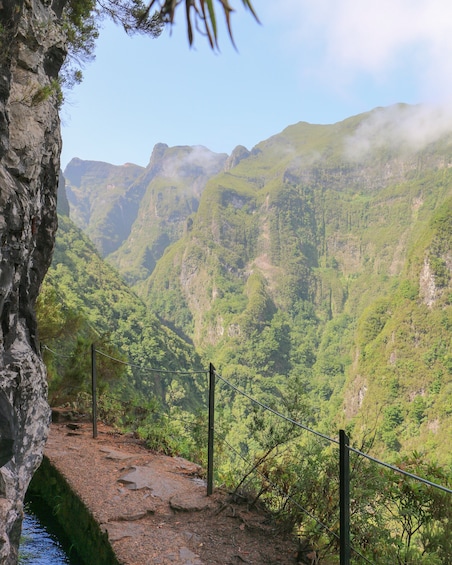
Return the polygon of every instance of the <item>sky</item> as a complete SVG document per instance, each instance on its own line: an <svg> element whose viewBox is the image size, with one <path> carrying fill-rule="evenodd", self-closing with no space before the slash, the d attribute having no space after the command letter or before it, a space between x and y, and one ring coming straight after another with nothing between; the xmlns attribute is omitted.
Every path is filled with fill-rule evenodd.
<svg viewBox="0 0 452 565"><path fill-rule="evenodd" d="M68 93L61 112L63 141L62 168L74 157L119 165L129 162L146 167L155 144L161 142L170 145L202 145L216 152L230 153L239 144L251 149L261 141L300 121L318 124L334 123L377 107L386 107L400 102L446 109L452 100L452 3L448 0L278 0L253 0L260 24L244 8L241 0L230 0L233 7L232 24L236 49L232 46L224 26L219 29L220 52L211 52L205 37L198 35L192 48L188 44L183 8L179 9L174 26L155 39L137 35L127 36L121 28L105 20L96 47L96 60L84 66L84 81ZM444 124L443 114L435 113L437 124Z"/></svg>

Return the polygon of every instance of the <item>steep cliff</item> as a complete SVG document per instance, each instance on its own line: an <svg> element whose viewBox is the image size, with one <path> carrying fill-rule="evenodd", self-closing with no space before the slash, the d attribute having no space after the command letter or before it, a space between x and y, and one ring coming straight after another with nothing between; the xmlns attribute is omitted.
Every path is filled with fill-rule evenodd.
<svg viewBox="0 0 452 565"><path fill-rule="evenodd" d="M143 169L135 165L127 164L119 167L100 162L72 159L64 171L67 184L66 188L71 208L71 219L86 232L102 255L117 267L131 284L147 277L153 270L156 263L169 245L179 239L192 223L191 215L197 212L200 198L208 179L222 171L228 155L215 153L202 146L183 146L169 147L161 142L154 147L148 166ZM246 148L236 150L236 160L242 158Z"/></svg>
<svg viewBox="0 0 452 565"><path fill-rule="evenodd" d="M56 199L61 141L59 127L56 80L66 53L60 18L64 1L3 0L0 4L0 374L2 425L1 432L11 437L1 437L5 453L0 470L0 564L16 564L21 525L23 498L32 475L40 462L48 428L49 414L45 369L41 359L36 332L34 306L43 277L50 263L56 229Z"/></svg>

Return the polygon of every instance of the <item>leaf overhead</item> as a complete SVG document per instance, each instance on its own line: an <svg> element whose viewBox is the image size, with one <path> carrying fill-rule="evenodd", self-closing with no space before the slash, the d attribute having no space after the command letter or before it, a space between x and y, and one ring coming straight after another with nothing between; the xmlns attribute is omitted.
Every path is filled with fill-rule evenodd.
<svg viewBox="0 0 452 565"><path fill-rule="evenodd" d="M216 10L222 11L225 18L228 33L231 41L235 46L233 37L231 15L234 10L228 0L217 0L216 4L214 0L151 0L143 14L143 18L147 18L151 10L155 9L163 21L172 25L175 20L176 10L181 4L185 4L185 10L187 29L189 44L192 45L194 41L195 31L206 37L212 49L218 49L218 30ZM242 0L244 8L251 12L256 21L259 21L255 11L250 0Z"/></svg>

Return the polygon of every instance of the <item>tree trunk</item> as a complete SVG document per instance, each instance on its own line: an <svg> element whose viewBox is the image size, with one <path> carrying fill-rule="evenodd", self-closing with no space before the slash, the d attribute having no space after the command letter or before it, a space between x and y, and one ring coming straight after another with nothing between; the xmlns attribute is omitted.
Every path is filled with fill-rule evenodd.
<svg viewBox="0 0 452 565"><path fill-rule="evenodd" d="M23 499L33 473L40 463L49 425L50 413L47 401L46 373L39 350L34 309L40 286L51 260L57 223L56 202L61 144L57 97L54 82L66 55L65 44L60 18L63 3L58 0L0 0L0 466L0 564L12 565L17 562L23 511Z"/></svg>

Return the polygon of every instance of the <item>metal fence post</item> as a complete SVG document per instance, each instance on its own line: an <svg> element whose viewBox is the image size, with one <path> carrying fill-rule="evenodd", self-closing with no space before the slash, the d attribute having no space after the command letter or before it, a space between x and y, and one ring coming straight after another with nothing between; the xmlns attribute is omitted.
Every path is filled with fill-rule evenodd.
<svg viewBox="0 0 452 565"><path fill-rule="evenodd" d="M350 565L350 484L349 447L349 439L344 430L339 430L339 470L340 474L339 478L340 510L340 565Z"/></svg>
<svg viewBox="0 0 452 565"><path fill-rule="evenodd" d="M211 362L209 368L209 403L208 426L208 458L207 481L207 495L210 496L213 492L213 468L214 446L214 425L215 393L215 369Z"/></svg>
<svg viewBox="0 0 452 565"><path fill-rule="evenodd" d="M92 388L92 420L93 438L97 438L97 385L96 362L96 353L95 346L93 343L91 346L91 366Z"/></svg>

